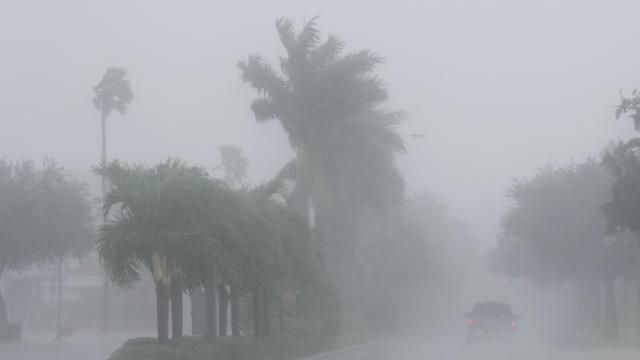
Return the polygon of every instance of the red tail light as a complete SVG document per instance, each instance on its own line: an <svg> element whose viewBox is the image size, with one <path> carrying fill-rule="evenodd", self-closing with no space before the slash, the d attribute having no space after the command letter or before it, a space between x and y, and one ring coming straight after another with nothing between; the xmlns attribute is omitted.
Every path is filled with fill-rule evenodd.
<svg viewBox="0 0 640 360"><path fill-rule="evenodd" d="M512 320L511 324L514 329L517 327L517 322L516 320Z"/></svg>
<svg viewBox="0 0 640 360"><path fill-rule="evenodd" d="M472 319L469 319L467 322L467 323L469 327L473 326L474 322Z"/></svg>

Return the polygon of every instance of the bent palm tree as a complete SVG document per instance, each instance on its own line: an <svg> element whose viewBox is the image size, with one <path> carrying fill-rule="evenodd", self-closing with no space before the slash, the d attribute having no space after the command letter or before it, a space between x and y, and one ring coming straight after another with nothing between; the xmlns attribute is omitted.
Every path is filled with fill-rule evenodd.
<svg viewBox="0 0 640 360"><path fill-rule="evenodd" d="M343 55L344 43L335 36L330 36L321 44L315 17L297 34L290 19L277 19L276 27L288 57L280 57L280 74L257 54L238 64L243 80L257 90L259 97L250 105L258 122L276 119L280 121L296 154L295 159L281 171L280 177L289 177L295 180L295 186L290 195L290 205L301 214L307 216L311 199L315 212L315 222L326 245L327 271L343 294L343 301L349 301L348 292L356 248L354 230L358 213L364 207L382 207L398 199L404 190L402 180L395 167L394 157L397 152L404 150L404 142L394 129L404 120L404 113L385 110L380 107L387 99L388 95L382 80L373 73L383 59L367 49Z"/></svg>

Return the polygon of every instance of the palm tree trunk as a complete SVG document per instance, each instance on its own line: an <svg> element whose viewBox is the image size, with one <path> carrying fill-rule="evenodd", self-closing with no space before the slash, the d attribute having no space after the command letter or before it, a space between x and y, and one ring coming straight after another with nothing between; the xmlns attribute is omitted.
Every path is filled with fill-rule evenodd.
<svg viewBox="0 0 640 360"><path fill-rule="evenodd" d="M3 328L8 322L8 317L7 310L2 291L2 285L1 287L2 282L1 280L3 272L4 272L4 265L0 265L0 328Z"/></svg>
<svg viewBox="0 0 640 360"><path fill-rule="evenodd" d="M636 318L637 316L636 323L636 335L637 345L640 346L640 266L638 266L638 273L636 276L636 288L637 292L636 297ZM637 254L640 255L640 252Z"/></svg>
<svg viewBox="0 0 640 360"><path fill-rule="evenodd" d="M281 333L285 331L285 319L284 304L283 297L281 294L277 296L277 300L278 320L278 327Z"/></svg>
<svg viewBox="0 0 640 360"><path fill-rule="evenodd" d="M261 320L262 319L261 312L261 306L260 293L257 288L252 290L253 315L253 332L254 336L259 337L262 335L262 331Z"/></svg>
<svg viewBox="0 0 640 360"><path fill-rule="evenodd" d="M171 290L171 313L172 335L172 339L177 339L182 338L183 334L183 300L182 283L179 278L175 277L176 278L172 278L170 292Z"/></svg>
<svg viewBox="0 0 640 360"><path fill-rule="evenodd" d="M617 317L617 310L615 298L613 289L614 281L612 278L603 279L604 297L605 308L604 311L604 334L605 338L610 340L619 338L619 331Z"/></svg>
<svg viewBox="0 0 640 360"><path fill-rule="evenodd" d="M270 296L266 287L262 287L262 307L261 311L262 319L261 323L262 327L261 334L264 337L269 337L271 328L271 301Z"/></svg>
<svg viewBox="0 0 640 360"><path fill-rule="evenodd" d="M169 287L161 282L156 282L156 297L157 319L157 333L158 339L161 344L166 344L168 340L169 336L169 298L170 300Z"/></svg>
<svg viewBox="0 0 640 360"><path fill-rule="evenodd" d="M58 281L57 288L58 286L57 293L57 311L56 332L56 341L61 341L63 336L62 321L62 265L63 261L61 256L58 260L57 269L57 283Z"/></svg>
<svg viewBox="0 0 640 360"><path fill-rule="evenodd" d="M239 308L240 296L239 291L237 286L231 287L230 295L231 301L230 300L231 306L231 330L233 336L240 336L239 319Z"/></svg>
<svg viewBox="0 0 640 360"><path fill-rule="evenodd" d="M591 312L592 316L591 320L594 333L601 337L602 334L602 296L601 292L602 292L600 284L594 281L590 282L591 300Z"/></svg>
<svg viewBox="0 0 640 360"><path fill-rule="evenodd" d="M217 302L216 285L214 279L210 279L205 282L205 293L206 297L205 301L206 315L206 334L209 339L214 339L217 335Z"/></svg>
<svg viewBox="0 0 640 360"><path fill-rule="evenodd" d="M103 276L103 287L102 310L102 315L100 325L100 327L103 332L108 330L109 308L110 286L109 279L106 273ZM106 163L107 161L107 143L106 120L106 113L101 110L101 131L102 143L101 162ZM103 202L107 192L107 179L102 175L101 184ZM103 222L106 220L103 217Z"/></svg>
<svg viewBox="0 0 640 360"><path fill-rule="evenodd" d="M226 285L222 284L219 284L218 289L219 299L218 303L219 307L218 315L219 325L219 332L220 336L227 336L228 312L228 297L227 292Z"/></svg>

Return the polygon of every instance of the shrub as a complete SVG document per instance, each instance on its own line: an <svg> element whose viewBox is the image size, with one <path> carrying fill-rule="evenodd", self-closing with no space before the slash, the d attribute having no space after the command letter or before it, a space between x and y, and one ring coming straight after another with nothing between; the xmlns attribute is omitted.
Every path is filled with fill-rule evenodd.
<svg viewBox="0 0 640 360"><path fill-rule="evenodd" d="M322 324L314 324L300 321L291 323L292 326L283 333L275 332L271 338L239 337L219 337L212 343L202 337L185 337L179 340L172 340L166 345L160 345L156 339L150 338L137 338L129 340L118 350L112 354L109 360L291 360L303 357L321 351L329 349L330 345L327 339L322 337Z"/></svg>
<svg viewBox="0 0 640 360"><path fill-rule="evenodd" d="M176 356L176 352L174 348L168 346L156 345L144 345L140 345L124 346L113 353L109 358L109 360L177 360ZM206 360L204 359L197 359L200 360Z"/></svg>

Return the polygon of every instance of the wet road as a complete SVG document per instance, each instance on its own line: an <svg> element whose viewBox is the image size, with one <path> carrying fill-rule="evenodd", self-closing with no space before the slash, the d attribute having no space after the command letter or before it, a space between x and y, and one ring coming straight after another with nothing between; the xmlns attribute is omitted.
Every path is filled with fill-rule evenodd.
<svg viewBox="0 0 640 360"><path fill-rule="evenodd" d="M521 360L635 360L640 359L640 351L632 348L616 349L606 347L585 349L574 348L570 349L553 348L533 343L515 343L511 344L503 343L495 343L477 344L468 348L464 342L448 341L429 341L425 338L415 337L382 341L349 351L327 356L313 357L309 360Z"/></svg>
<svg viewBox="0 0 640 360"><path fill-rule="evenodd" d="M518 342L510 343L488 343L476 344L469 347L461 340L429 340L425 337L407 336L407 337L383 340L371 344L346 351L318 355L304 360L521 360L640 360L640 351L632 348L616 349L603 347L586 349L577 348L567 349L553 348L539 344ZM61 342L50 341L52 337L45 335L29 339L20 344L0 344L0 360L106 360L111 352L117 348L128 338L140 336L139 334L102 335L97 333L74 337Z"/></svg>

